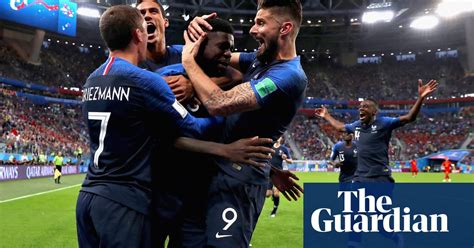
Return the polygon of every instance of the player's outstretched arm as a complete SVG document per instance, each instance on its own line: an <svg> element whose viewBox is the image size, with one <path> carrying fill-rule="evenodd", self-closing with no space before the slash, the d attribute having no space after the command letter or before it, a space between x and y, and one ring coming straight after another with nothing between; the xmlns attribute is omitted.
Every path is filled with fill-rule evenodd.
<svg viewBox="0 0 474 248"><path fill-rule="evenodd" d="M418 114L420 110L424 100L426 97L437 89L438 84L436 80L430 80L427 84L423 85L422 79L418 79L418 98L416 102L412 107L407 115L400 116L400 122L405 123L403 124L415 121Z"/></svg>
<svg viewBox="0 0 474 248"><path fill-rule="evenodd" d="M184 33L184 38L186 43L183 48L182 57L182 62L184 67L194 86L194 88L200 99L211 115L217 115L224 116L235 113L249 111L258 109L260 107L254 92L249 82L243 83L232 88L232 89L225 91L216 85L203 71L195 61L195 57L199 50L200 45L205 38L205 35L201 36L198 41L192 43L186 30Z"/></svg>
<svg viewBox="0 0 474 248"><path fill-rule="evenodd" d="M292 199L296 201L301 195L304 191L302 187L295 182L295 180L299 180L299 178L291 172L285 170L281 170L272 166L271 167L270 178L274 186L284 195L287 200L291 201Z"/></svg>
<svg viewBox="0 0 474 248"><path fill-rule="evenodd" d="M177 138L174 145L177 148L194 152L204 153L223 157L228 159L231 161L258 167L263 167L267 164L254 161L254 159L272 159L270 154L274 154L274 150L265 146L273 143L273 140L268 138L260 138L258 136L251 138L241 139L229 144L223 144L214 142L198 140L185 137L181 137Z"/></svg>
<svg viewBox="0 0 474 248"><path fill-rule="evenodd" d="M346 131L344 123L341 122L333 118L329 113L326 107L322 106L319 108L315 109L315 115L324 119L330 123L335 129L339 131L344 132Z"/></svg>

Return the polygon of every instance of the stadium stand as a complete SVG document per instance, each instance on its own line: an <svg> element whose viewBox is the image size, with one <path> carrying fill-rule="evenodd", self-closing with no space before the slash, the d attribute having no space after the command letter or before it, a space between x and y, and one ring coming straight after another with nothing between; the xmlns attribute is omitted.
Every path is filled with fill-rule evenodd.
<svg viewBox="0 0 474 248"><path fill-rule="evenodd" d="M395 139L392 139L392 145L390 151L390 156L391 160L403 160L420 157L443 150L450 149L457 149L461 147L462 143L468 136L469 132L474 129L474 108L470 107L465 107L458 113L439 113L435 115L421 115L416 122L396 130L394 134ZM309 117L300 114L293 122L290 128L290 136L296 141L297 145L305 159L318 160L327 159L329 155L331 146L338 141L341 137L340 133L336 131L325 121L319 118ZM345 123L349 123L357 120L357 116L352 116L349 114L334 114L335 118Z"/></svg>
<svg viewBox="0 0 474 248"><path fill-rule="evenodd" d="M44 42L43 48L40 56L41 60L41 65L33 65L26 62L19 57L12 48L7 46L5 43L0 41L0 76L18 80L28 83L34 83L49 86L78 87L82 87L90 73L102 63L106 58L105 51L91 48L85 48L51 42Z"/></svg>
<svg viewBox="0 0 474 248"><path fill-rule="evenodd" d="M376 99L393 100L402 100L414 99L417 95L415 86L418 79L436 79L440 84L440 88L436 95L439 98L445 98L458 97L465 94L474 92L474 77L464 77L464 72L459 62L456 58L448 58L436 59L432 56L425 56L418 56L416 61L394 61L394 58L385 60L379 64L361 64L349 68L341 67L334 65L320 66L315 63L306 63L305 70L311 80L308 89L307 96L312 96L320 98L335 100L356 100L361 97L368 97Z"/></svg>
<svg viewBox="0 0 474 248"><path fill-rule="evenodd" d="M81 119L80 105L69 105L55 104L37 105L22 97L2 91L0 94L0 120L1 128L0 145L0 153L32 154L37 155L42 152L48 155L60 151L66 156L75 157L75 151L79 146L86 152L88 147L87 140L86 129Z"/></svg>
<svg viewBox="0 0 474 248"><path fill-rule="evenodd" d="M416 61L396 61L395 57L387 57L379 64L361 64L348 68L339 66L333 63L321 63L304 61L303 65L310 81L307 90L307 96L330 100L355 101L361 97L388 100L412 100L417 94L416 82L418 78L427 79L436 78L440 83L440 88L436 94L436 98L446 98L459 97L474 91L474 77L464 77L464 72L458 58L436 58L433 54L417 55ZM36 105L26 108L24 98L2 95L2 99L8 102L2 106L2 136L0 142L7 144L4 150L12 152L32 152L37 149L52 151L61 147L70 155L76 146L86 147L87 141L84 135L84 127L80 120L78 107L67 107L61 104L52 104L46 105L49 111L41 111L45 106ZM0 40L0 77L18 80L27 84L37 84L52 87L81 87L90 73L107 58L103 49L81 47L63 44L64 42L44 41L41 55L41 65L33 65L25 62L9 47ZM395 132L390 151L390 158L396 160L417 157L445 149L459 148L474 126L473 108L466 108L458 113L447 113L420 117L416 123ZM296 143L303 159L326 159L330 154L332 145L340 138L340 134L332 129L324 120L298 115L291 125L289 135ZM39 93L28 88L20 88L3 85L2 87L23 92L72 99L72 95L61 94L56 91ZM16 130L22 133L21 141L13 142L11 130L4 130L13 122L16 126ZM347 113L334 115L340 120L351 122L357 118ZM75 126L76 133L66 132L64 126ZM396 109L400 107L386 105L383 109ZM468 149L474 148L474 140L467 144ZM41 134L34 134L36 130L41 130ZM334 106L339 109L348 106ZM38 142L32 142L36 136Z"/></svg>

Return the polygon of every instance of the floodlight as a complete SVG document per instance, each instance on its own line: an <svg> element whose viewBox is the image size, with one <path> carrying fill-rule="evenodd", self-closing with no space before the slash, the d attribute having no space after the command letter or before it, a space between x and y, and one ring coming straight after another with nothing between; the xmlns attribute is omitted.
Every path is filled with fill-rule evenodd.
<svg viewBox="0 0 474 248"><path fill-rule="evenodd" d="M429 29L431 29L435 27L439 24L439 19L436 17L432 15L424 15L426 16L419 17L412 21L410 25L411 28L424 30Z"/></svg>
<svg viewBox="0 0 474 248"><path fill-rule="evenodd" d="M98 9L95 9L87 7L81 7L77 9L77 14L80 15L90 17L96 18L100 18L100 13Z"/></svg>
<svg viewBox="0 0 474 248"><path fill-rule="evenodd" d="M362 18L362 22L365 23L372 24L378 22L389 22L393 19L394 15L394 12L390 10L386 10L384 11L368 11L363 14Z"/></svg>

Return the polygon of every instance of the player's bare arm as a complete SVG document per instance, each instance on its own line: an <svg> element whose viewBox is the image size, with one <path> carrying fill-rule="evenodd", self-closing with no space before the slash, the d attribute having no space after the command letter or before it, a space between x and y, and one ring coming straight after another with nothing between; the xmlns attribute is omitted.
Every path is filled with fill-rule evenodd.
<svg viewBox="0 0 474 248"><path fill-rule="evenodd" d="M345 132L346 130L344 125L345 124L333 118L329 113L326 107L322 106L319 108L315 109L315 115L326 120L327 121L337 130L341 132Z"/></svg>
<svg viewBox="0 0 474 248"><path fill-rule="evenodd" d="M261 138L257 137L242 139L229 144L223 144L214 142L198 140L185 137L180 137L175 141L174 146L177 148L194 152L203 153L224 157L234 162L247 164L258 167L263 167L267 164L254 161L254 159L270 159L274 151L274 150L263 145L273 144L273 140L268 138Z"/></svg>
<svg viewBox="0 0 474 248"><path fill-rule="evenodd" d="M218 115L225 116L234 113L255 110L259 108L256 97L249 83L243 83L229 90L225 91L216 85L203 71L195 61L195 57L199 50L199 46L205 38L205 35L201 36L198 41L194 42L191 41L186 31L184 32L185 46L183 47L182 58L182 62L194 86L194 88L198 96L211 115Z"/></svg>
<svg viewBox="0 0 474 248"><path fill-rule="evenodd" d="M283 153L281 156L284 161L291 164L292 162L293 164L293 160L292 159L287 157L287 155Z"/></svg>
<svg viewBox="0 0 474 248"><path fill-rule="evenodd" d="M415 121L417 116L418 115L424 100L426 97L437 89L438 84L436 80L430 80L427 84L423 84L422 80L420 78L418 81L418 98L415 104L414 105L410 110L408 114L401 116L400 117L400 121L403 123L407 123Z"/></svg>

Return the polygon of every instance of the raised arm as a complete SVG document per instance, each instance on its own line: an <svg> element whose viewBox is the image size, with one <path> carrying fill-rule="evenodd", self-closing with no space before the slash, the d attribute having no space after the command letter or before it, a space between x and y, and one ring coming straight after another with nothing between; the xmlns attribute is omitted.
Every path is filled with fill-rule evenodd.
<svg viewBox="0 0 474 248"><path fill-rule="evenodd" d="M438 84L436 80L430 80L427 84L423 85L422 79L418 79L418 98L416 102L412 107L409 112L405 115L400 116L400 122L404 124L415 121L420 110L424 100L426 97L437 89Z"/></svg>
<svg viewBox="0 0 474 248"><path fill-rule="evenodd" d="M184 33L184 37L186 44L183 49L182 58L182 63L194 86L194 88L198 96L211 115L218 115L225 116L233 113L249 111L257 109L260 107L254 92L249 82L240 84L229 90L225 91L218 87L203 71L195 61L195 57L199 50L199 46L205 38L205 35L201 36L195 43L191 41L186 30Z"/></svg>
<svg viewBox="0 0 474 248"><path fill-rule="evenodd" d="M341 132L345 132L346 130L344 123L341 122L333 118L329 113L326 107L322 106L319 108L315 109L315 115L320 117L324 119L330 123L335 129Z"/></svg>
<svg viewBox="0 0 474 248"><path fill-rule="evenodd" d="M252 159L269 159L271 158L270 154L274 153L273 149L263 146L264 145L273 143L272 139L255 137L251 138L243 139L237 141L229 144L224 144L207 141L198 140L185 137L180 137L175 141L174 146L179 149L186 150L194 152L210 154L223 157L235 162L246 164L258 167L264 167L267 163L258 163Z"/></svg>

